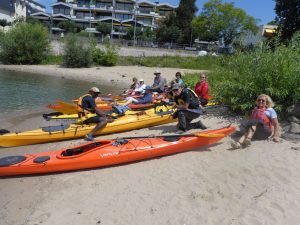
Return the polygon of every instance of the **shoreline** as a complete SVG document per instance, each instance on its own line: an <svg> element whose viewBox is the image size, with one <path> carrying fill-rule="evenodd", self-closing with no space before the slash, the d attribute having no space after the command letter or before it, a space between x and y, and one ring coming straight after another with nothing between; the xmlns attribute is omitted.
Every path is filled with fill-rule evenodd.
<svg viewBox="0 0 300 225"><path fill-rule="evenodd" d="M30 73L34 73L44 75L53 76L70 79L95 82L96 83L100 83L107 86L113 86L117 85L121 88L128 88L131 83L133 77L137 77L138 79L143 78L146 85L152 85L153 83L154 76L153 74L156 69L160 69L162 78L166 78L168 83L175 79L175 73L179 71L183 74L190 73L199 73L207 70L178 69L180 68L159 68L136 66L125 66L103 67L79 68L64 68L57 65L6 65L0 64L0 70L23 72Z"/></svg>
<svg viewBox="0 0 300 225"><path fill-rule="evenodd" d="M300 185L300 151L294 150L300 143L284 140L279 143L270 143L266 141L254 141L249 148L232 151L229 143L233 137L226 137L215 145L209 146L178 154L132 163L103 168L54 174L13 177L1 179L0 192L0 221L7 225L31 225L36 224L51 225L55 224L74 225L88 224L123 225L184 224L188 225L201 224L209 225L228 224L234 225L271 224L277 225L288 224L295 224L299 221L300 197L299 193ZM67 69L54 66L30 66L0 65L0 69L34 73L80 80L90 79L92 82L128 87L133 77L144 78L146 84L152 84L154 68L140 67L124 67L76 69ZM59 149L84 143L83 138L64 141L8 148L0 148L0 158L13 155L21 155ZM23 116L17 116L18 121L11 121L10 115L2 119L0 123L12 127L16 130L33 129L48 123L44 121L39 111L30 111ZM207 114L199 117L210 130L226 126L230 124L238 126L241 118L229 115L226 110L215 112L207 110ZM172 123L159 126L108 135L99 136L95 139L109 139L118 137L148 135L173 134L177 123ZM177 71L184 73L189 70L169 68L161 68L162 75L170 82L174 77ZM110 74L108 78L101 74Z"/></svg>

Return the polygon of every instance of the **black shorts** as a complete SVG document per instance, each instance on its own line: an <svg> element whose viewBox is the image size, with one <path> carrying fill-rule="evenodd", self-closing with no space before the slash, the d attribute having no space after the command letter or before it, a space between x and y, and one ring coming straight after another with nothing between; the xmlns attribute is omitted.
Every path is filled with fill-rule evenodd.
<svg viewBox="0 0 300 225"><path fill-rule="evenodd" d="M97 123L98 123L104 119L104 118L97 115L97 116L92 117L87 119L83 121L84 124Z"/></svg>

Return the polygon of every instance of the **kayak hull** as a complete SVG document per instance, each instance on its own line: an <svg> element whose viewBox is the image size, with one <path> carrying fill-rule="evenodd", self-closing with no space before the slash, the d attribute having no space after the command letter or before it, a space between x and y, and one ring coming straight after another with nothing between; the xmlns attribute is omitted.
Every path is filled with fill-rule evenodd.
<svg viewBox="0 0 300 225"><path fill-rule="evenodd" d="M33 154L24 155L22 161L11 165L4 166L0 164L0 176L8 176L30 174L37 174L59 172L95 168L127 163L137 161L173 154L199 148L213 144L217 142L234 131L236 127L230 126L229 127L197 133L187 136L181 135L178 136L174 135L175 139L168 139L162 136L158 137L138 138L133 138L109 140L102 140L88 143L68 149L64 149Z"/></svg>
<svg viewBox="0 0 300 225"><path fill-rule="evenodd" d="M57 141L80 138L84 137L87 134L97 125L95 124L71 124L68 126L54 126L44 127L39 129L17 133L11 133L0 135L0 147L8 147L19 146L42 143ZM154 109L150 109L140 113L136 113L116 118L112 123L108 123L105 127L99 130L95 135L101 135L122 132L131 130L138 129L170 123L175 121L171 115L172 111L168 111L161 113L156 113Z"/></svg>

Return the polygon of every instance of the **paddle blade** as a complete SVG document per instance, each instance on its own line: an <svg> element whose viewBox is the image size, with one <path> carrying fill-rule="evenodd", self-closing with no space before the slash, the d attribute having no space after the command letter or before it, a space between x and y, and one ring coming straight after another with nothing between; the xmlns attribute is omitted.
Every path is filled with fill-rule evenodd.
<svg viewBox="0 0 300 225"><path fill-rule="evenodd" d="M194 136L201 137L215 138L218 137L224 137L225 135L221 133L222 134L217 134L203 133L198 133L194 134Z"/></svg>

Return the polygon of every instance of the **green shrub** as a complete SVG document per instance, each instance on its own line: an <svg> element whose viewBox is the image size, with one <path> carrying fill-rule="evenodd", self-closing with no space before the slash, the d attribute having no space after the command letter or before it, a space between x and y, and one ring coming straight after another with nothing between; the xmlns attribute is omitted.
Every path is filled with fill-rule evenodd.
<svg viewBox="0 0 300 225"><path fill-rule="evenodd" d="M93 60L97 65L108 66L115 66L117 62L118 57L117 54L117 48L115 45L111 45L107 40L104 45L104 49L103 50L96 48L94 48L93 53Z"/></svg>
<svg viewBox="0 0 300 225"><path fill-rule="evenodd" d="M61 55L49 55L40 63L43 65L58 65L63 63L63 59Z"/></svg>
<svg viewBox="0 0 300 225"><path fill-rule="evenodd" d="M276 111L281 114L285 114L291 105L300 101L300 68L299 64L300 58L300 36L298 33L288 46L278 46L273 49L262 48L254 52L244 53L238 53L229 57L218 57L218 66L213 70L209 76L209 81L212 93L219 100L225 104L231 106L234 111L245 114L254 107L255 100L258 95L264 93L269 95L276 104ZM188 78L188 83L194 85L198 78L195 75Z"/></svg>
<svg viewBox="0 0 300 225"><path fill-rule="evenodd" d="M92 47L90 43L85 43L79 39L73 34L68 34L65 40L64 52L63 57L63 65L67 67L73 68L84 67L90 67L92 63Z"/></svg>
<svg viewBox="0 0 300 225"><path fill-rule="evenodd" d="M13 28L4 35L2 39L0 58L3 63L16 64L38 64L46 57L49 50L48 32L46 28L40 24L37 23L33 24L23 23L19 23Z"/></svg>

